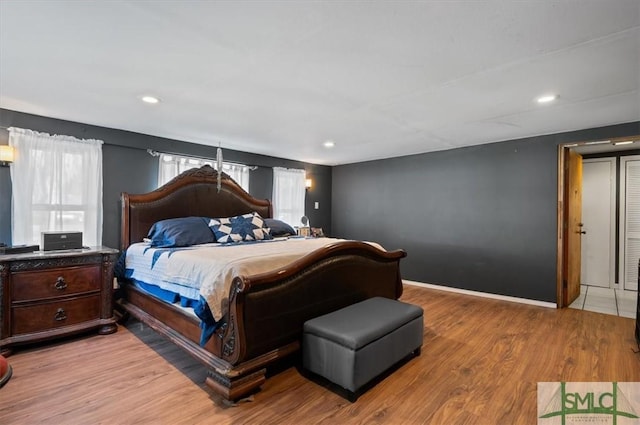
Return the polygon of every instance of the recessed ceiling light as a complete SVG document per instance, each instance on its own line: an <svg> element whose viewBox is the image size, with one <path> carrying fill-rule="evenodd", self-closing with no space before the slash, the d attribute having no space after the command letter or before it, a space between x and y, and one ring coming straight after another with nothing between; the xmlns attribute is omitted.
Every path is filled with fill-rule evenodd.
<svg viewBox="0 0 640 425"><path fill-rule="evenodd" d="M634 143L634 141L623 141L619 142L616 142L613 144L617 146L622 145L626 145Z"/></svg>
<svg viewBox="0 0 640 425"><path fill-rule="evenodd" d="M156 97L152 96L143 96L141 99L143 102L151 104L156 104L160 102L160 99Z"/></svg>
<svg viewBox="0 0 640 425"><path fill-rule="evenodd" d="M331 140L328 140L324 142L323 145L325 148L331 148L335 146L335 142Z"/></svg>
<svg viewBox="0 0 640 425"><path fill-rule="evenodd" d="M558 96L554 94L552 95L544 95L537 98L537 102L540 103L548 103L553 101L557 99L558 97Z"/></svg>

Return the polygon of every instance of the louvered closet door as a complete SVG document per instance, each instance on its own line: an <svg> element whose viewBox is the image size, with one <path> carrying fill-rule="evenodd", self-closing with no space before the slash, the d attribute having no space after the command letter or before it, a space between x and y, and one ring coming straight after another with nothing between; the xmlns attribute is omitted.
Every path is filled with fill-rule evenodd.
<svg viewBox="0 0 640 425"><path fill-rule="evenodd" d="M625 207L620 209L624 215L621 219L621 223L625 224L621 228L621 249L620 256L623 273L620 275L624 277L624 289L629 290L638 290L638 260L640 257L640 156L621 157L621 195L624 194L624 199L620 199Z"/></svg>

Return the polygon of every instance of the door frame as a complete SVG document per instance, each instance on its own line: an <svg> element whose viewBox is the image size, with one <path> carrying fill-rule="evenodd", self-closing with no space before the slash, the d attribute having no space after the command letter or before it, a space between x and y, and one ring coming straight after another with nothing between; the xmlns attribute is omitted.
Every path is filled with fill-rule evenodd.
<svg viewBox="0 0 640 425"><path fill-rule="evenodd" d="M558 145L558 155L557 168L558 172L557 189L557 238L556 295L556 304L557 308L563 308L568 306L563 294L563 278L567 264L567 260L565 256L568 251L566 244L567 242L563 237L563 232L565 219L564 206L564 194L566 182L564 167L565 158L569 149L590 144L603 143L603 142L584 141L580 142L574 142L562 143ZM639 135L633 135L608 139L605 143L612 145L616 142L634 140L638 140ZM618 150L612 149L611 153Z"/></svg>
<svg viewBox="0 0 640 425"><path fill-rule="evenodd" d="M567 242L563 236L566 218L564 200L567 181L565 174L565 162L569 151L572 147L579 146L575 143L561 144L558 147L558 176L557 199L557 283L556 308L563 308L569 306L564 295L563 278L566 272L568 262L566 257L568 254L568 249Z"/></svg>

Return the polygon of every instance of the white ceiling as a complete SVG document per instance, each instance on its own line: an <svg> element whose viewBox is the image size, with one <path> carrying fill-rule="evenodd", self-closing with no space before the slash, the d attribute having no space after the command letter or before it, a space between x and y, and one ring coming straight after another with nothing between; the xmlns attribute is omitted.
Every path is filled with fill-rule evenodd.
<svg viewBox="0 0 640 425"><path fill-rule="evenodd" d="M1 0L0 5L0 107L35 114L204 144L321 164L343 164L640 120L640 0L424 1L84 1L29 1ZM561 96L552 104L538 105L534 98L549 92ZM163 99L159 105L147 105L138 99L148 93ZM332 139L337 146L327 150L321 144Z"/></svg>

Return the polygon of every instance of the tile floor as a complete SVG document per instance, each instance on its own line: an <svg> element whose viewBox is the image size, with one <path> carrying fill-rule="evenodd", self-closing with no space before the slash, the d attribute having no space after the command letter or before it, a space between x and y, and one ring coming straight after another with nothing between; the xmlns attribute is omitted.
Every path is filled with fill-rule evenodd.
<svg viewBox="0 0 640 425"><path fill-rule="evenodd" d="M568 307L579 309L631 318L636 318L637 295L637 291L622 290L591 286L581 285L581 295Z"/></svg>

